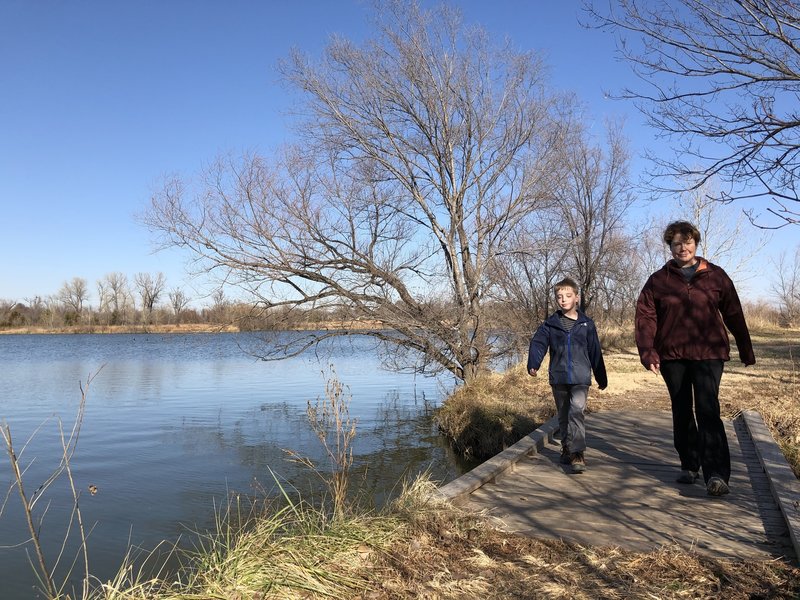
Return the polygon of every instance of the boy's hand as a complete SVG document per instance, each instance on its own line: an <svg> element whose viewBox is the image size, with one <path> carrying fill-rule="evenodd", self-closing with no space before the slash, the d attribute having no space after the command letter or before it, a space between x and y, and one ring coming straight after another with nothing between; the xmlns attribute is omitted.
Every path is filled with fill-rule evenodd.
<svg viewBox="0 0 800 600"><path fill-rule="evenodd" d="M656 375L660 374L660 363L652 363L649 370L656 374Z"/></svg>
<svg viewBox="0 0 800 600"><path fill-rule="evenodd" d="M535 377L537 376L537 369L532 368L528 370L530 376Z"/></svg>

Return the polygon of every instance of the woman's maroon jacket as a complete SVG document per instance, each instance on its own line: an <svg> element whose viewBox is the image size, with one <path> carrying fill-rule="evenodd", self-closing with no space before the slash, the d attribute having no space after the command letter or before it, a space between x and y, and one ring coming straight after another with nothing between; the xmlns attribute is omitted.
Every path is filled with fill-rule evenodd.
<svg viewBox="0 0 800 600"><path fill-rule="evenodd" d="M734 335L741 361L747 366L755 363L753 348L740 301L732 281L722 268L698 257L700 265L688 283L678 267L672 260L649 277L637 300L635 322L637 346L642 364L647 368L652 364L675 359L704 360L713 359L730 360L730 345L726 328Z"/></svg>

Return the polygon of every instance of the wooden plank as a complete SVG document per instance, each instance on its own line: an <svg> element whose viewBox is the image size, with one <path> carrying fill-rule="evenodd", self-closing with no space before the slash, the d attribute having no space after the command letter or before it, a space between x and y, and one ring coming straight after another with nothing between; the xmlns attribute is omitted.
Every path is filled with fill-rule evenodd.
<svg viewBox="0 0 800 600"><path fill-rule="evenodd" d="M742 412L742 417L752 438L759 461L766 474L773 497L784 516L796 556L800 559L800 485L791 468L765 424L761 415L754 411L747 411Z"/></svg>

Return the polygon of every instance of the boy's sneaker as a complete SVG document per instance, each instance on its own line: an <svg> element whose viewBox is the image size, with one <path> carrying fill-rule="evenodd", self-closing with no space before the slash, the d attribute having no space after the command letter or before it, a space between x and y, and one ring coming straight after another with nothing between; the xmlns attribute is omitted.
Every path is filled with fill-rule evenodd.
<svg viewBox="0 0 800 600"><path fill-rule="evenodd" d="M707 494L711 496L722 496L729 493L729 486L719 477L714 476L710 478L707 485Z"/></svg>
<svg viewBox="0 0 800 600"><path fill-rule="evenodd" d="M572 458L571 454L566 446L563 446L561 450L560 463L566 465L571 464Z"/></svg>
<svg viewBox="0 0 800 600"><path fill-rule="evenodd" d="M583 452L578 452L570 454L570 464L572 473L578 474L583 473L586 469L586 465Z"/></svg>
<svg viewBox="0 0 800 600"><path fill-rule="evenodd" d="M686 484L692 484L699 478L699 474L697 471L689 470L682 470L680 475L676 479L677 483Z"/></svg>

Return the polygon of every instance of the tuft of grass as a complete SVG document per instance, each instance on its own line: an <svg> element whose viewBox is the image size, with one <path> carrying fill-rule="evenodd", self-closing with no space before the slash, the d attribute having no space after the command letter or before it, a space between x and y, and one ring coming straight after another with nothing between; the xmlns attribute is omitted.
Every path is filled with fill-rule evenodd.
<svg viewBox="0 0 800 600"><path fill-rule="evenodd" d="M242 514L243 506L253 506L237 497L218 518L216 531L203 536L194 551L183 553L183 570L169 578L154 578L142 583L125 572L104 586L88 600L172 600L310 598L350 598L379 585L383 572L374 562L377 555L389 552L394 541L405 529L403 522L392 516L368 515L330 519L326 513L301 501L289 501L279 508L271 502L260 514Z"/></svg>
<svg viewBox="0 0 800 600"><path fill-rule="evenodd" d="M525 365L520 364L502 373L487 373L456 390L437 411L435 417L438 428L449 440L456 451L467 458L480 459L491 457L531 432L555 414L555 407L547 380L547 365L543 365L539 376L530 378L525 369Z"/></svg>

